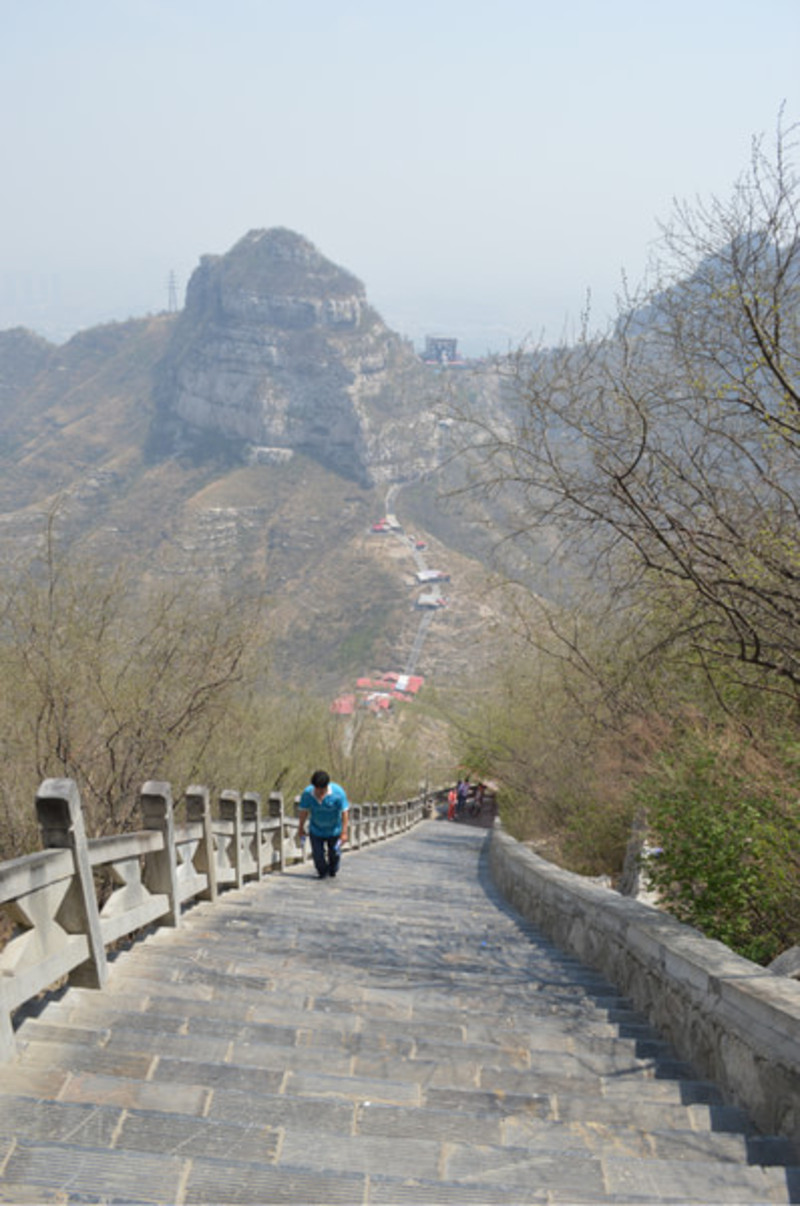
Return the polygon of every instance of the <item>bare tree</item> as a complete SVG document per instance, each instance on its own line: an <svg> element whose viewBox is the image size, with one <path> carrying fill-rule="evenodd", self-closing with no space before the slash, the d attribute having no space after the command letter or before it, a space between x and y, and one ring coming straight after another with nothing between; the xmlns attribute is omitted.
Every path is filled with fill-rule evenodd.
<svg viewBox="0 0 800 1206"><path fill-rule="evenodd" d="M94 566L60 557L50 523L42 559L9 585L0 619L0 671L4 685L3 714L4 761L0 789L7 830L16 833L15 814L29 812L30 795L41 778L62 775L78 779L94 831L118 830L129 825L142 781L167 777L177 757L190 776L234 701L240 705L257 668L264 669L264 635L256 614L244 602L237 606L199 597L177 586L147 586L119 571L109 574ZM25 787L25 799L13 799Z"/></svg>
<svg viewBox="0 0 800 1206"><path fill-rule="evenodd" d="M780 120L771 152L762 139L754 141L750 164L728 200L676 205L646 287L621 299L619 320L603 339L590 336L587 324L575 345L516 358L511 379L513 394L506 416L460 415L462 440L477 463L477 479L484 489L514 495L517 511L513 535L535 537L546 529L611 592L660 613L671 635L712 673L724 665L727 676L800 701L800 182L793 161L796 130Z"/></svg>

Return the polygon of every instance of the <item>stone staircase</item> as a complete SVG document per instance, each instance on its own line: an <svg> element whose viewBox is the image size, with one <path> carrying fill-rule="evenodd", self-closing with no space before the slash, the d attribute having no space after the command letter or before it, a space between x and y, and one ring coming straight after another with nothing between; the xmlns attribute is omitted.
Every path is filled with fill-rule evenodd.
<svg viewBox="0 0 800 1206"><path fill-rule="evenodd" d="M189 910L179 930L161 930L116 957L106 990L70 989L20 1026L20 1056L0 1069L0 1202L312 1203L769 1203L800 1201L800 1171L785 1140L756 1134L742 1111L725 1104L716 1087L697 1078L608 984L542 939L500 901L485 878L483 831L428 821L408 834L345 858L337 880L320 882L306 865Z"/></svg>

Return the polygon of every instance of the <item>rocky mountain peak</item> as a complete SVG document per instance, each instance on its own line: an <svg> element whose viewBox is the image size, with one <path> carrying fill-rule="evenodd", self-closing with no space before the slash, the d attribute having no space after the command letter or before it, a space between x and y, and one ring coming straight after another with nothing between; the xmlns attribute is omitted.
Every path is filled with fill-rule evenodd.
<svg viewBox="0 0 800 1206"><path fill-rule="evenodd" d="M365 293L363 284L354 276L321 255L311 242L302 236L285 228L252 230L239 241L223 259L223 270L226 283L232 286L251 286L254 290L303 296L336 295L356 295L363 299Z"/></svg>
<svg viewBox="0 0 800 1206"><path fill-rule="evenodd" d="M367 302L364 286L355 276L326 259L305 237L283 228L250 231L223 256L203 256L187 290L186 305L156 379L156 443L164 453L208 443L210 436L238 444L250 457L297 450L322 460L333 469L367 483L405 475L417 455L424 469L435 449L435 422L423 405L424 389L407 390L408 375L421 378L421 369L411 348L387 327ZM419 446L414 449L413 432L420 434Z"/></svg>

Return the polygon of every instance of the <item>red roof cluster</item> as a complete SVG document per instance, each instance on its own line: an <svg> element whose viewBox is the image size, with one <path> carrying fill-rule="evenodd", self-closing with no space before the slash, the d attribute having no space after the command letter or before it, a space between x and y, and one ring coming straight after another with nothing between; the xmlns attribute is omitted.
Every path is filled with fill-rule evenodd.
<svg viewBox="0 0 800 1206"><path fill-rule="evenodd" d="M424 683L424 677L415 675L408 675L397 672L387 672L370 677L362 677L356 680L356 693L344 693L336 698L331 705L331 712L340 715L352 715L358 706L365 707L374 712L386 711L390 709L393 701L407 702L415 697Z"/></svg>

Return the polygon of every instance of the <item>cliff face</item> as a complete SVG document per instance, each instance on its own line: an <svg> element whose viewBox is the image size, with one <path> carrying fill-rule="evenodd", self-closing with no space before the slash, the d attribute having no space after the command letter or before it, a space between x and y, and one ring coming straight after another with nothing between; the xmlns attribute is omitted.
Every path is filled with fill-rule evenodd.
<svg viewBox="0 0 800 1206"><path fill-rule="evenodd" d="M233 443L252 459L269 459L276 449L306 453L344 475L368 484L413 476L434 462L436 425L424 373L411 348L388 329L368 303L361 282L326 259L306 239L288 230L251 231L223 257L205 256L190 280L184 309L156 379L157 414L152 442L162 454L218 438Z"/></svg>

